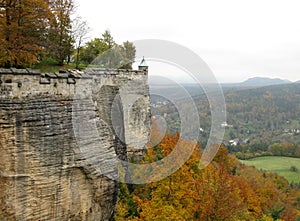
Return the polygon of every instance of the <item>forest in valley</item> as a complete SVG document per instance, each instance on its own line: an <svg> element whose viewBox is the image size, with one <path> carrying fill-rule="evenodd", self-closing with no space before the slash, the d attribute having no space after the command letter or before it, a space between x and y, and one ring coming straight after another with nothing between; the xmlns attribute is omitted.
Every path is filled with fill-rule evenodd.
<svg viewBox="0 0 300 221"><path fill-rule="evenodd" d="M203 90L194 85L185 85L186 89L193 98L199 112L201 129L197 147L189 160L178 170L173 174L158 182L142 185L128 186L121 184L116 220L300 220L300 198L299 171L298 164L293 165L286 169L276 167L276 159L272 160L271 156L287 157L294 157L295 160L286 160L296 162L296 158L300 157L300 137L299 133L300 123L300 88L297 83L281 85L273 85L265 87L233 87L223 86L224 96L226 101L227 115L227 121L219 126L225 128L225 134L223 144L212 162L205 169L199 170L199 162L209 134L211 116L209 103ZM164 117L167 127L167 132L159 144L149 148L144 161L145 163L154 162L168 156L181 138L179 132L181 123L178 111L173 102L154 94L151 98L152 115ZM180 106L190 110L191 104L171 85L151 85L158 90L165 89L181 102ZM266 161L262 161L263 166L277 169L271 170L259 169L259 161L261 156L268 156L268 166ZM278 175L277 171L285 175L289 172L290 183L284 175ZM257 162L245 161L239 159L257 159ZM157 131L161 129L158 124ZM282 166L286 166L284 161ZM188 145L188 141L184 141Z"/></svg>
<svg viewBox="0 0 300 221"><path fill-rule="evenodd" d="M300 157L300 88L298 83L291 83L289 84L250 88L244 87L223 87L225 101L226 103L226 117L227 121L219 125L220 128L225 128L225 135L223 141L223 145L227 147L230 153L234 154L240 159L248 159L261 156L277 156ZM207 98L204 92L196 86L191 85L187 85L186 89L192 97L199 113L201 130L199 134L199 144L205 145L209 136L211 119L210 106ZM168 132L174 134L179 130L181 124L178 111L171 101L166 100L162 97L152 96L152 113L165 117ZM189 104L184 97L176 94L178 90L169 86L167 90L170 94L174 94L182 104L181 107L190 109L193 104Z"/></svg>
<svg viewBox="0 0 300 221"><path fill-rule="evenodd" d="M267 172L248 166L241 164L235 156L228 153L228 149L222 146L212 162L204 169L199 169L199 162L203 149L202 145L198 145L189 160L178 170L173 174L158 182L150 183L142 185L133 185L120 184L120 190L117 207L117 213L115 217L116 221L125 220L205 220L211 221L220 220L258 220L262 221L281 220L300 220L300 191L297 187L289 185L289 182L284 178L272 172ZM170 154L174 147L181 139L179 133L172 135L166 135L159 144L148 149L148 153L145 157L144 163L150 163L162 159ZM189 145L189 141L181 141L182 149L185 145ZM134 174L134 176L139 176L142 174Z"/></svg>

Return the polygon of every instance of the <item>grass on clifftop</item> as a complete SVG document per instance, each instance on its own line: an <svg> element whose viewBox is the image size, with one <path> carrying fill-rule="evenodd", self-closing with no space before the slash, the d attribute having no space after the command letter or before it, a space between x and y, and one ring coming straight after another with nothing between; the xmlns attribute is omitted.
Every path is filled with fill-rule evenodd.
<svg viewBox="0 0 300 221"><path fill-rule="evenodd" d="M39 63L31 66L31 68L40 70L42 73L57 72L61 70L76 69L76 65L75 63L71 63L62 65L62 66L57 64L54 60L50 59L49 59L42 61ZM86 68L86 65L82 64L80 64L78 69L81 70Z"/></svg>

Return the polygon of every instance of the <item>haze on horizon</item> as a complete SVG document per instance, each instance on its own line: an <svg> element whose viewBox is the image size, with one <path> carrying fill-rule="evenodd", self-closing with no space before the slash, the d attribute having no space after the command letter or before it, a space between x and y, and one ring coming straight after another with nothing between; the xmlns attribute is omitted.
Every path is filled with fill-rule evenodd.
<svg viewBox="0 0 300 221"><path fill-rule="evenodd" d="M92 30L90 38L99 37L108 28L117 43L121 43L127 40L132 41L143 39L161 39L175 42L189 48L200 56L210 67L218 81L222 83L231 82L242 82L249 78L257 76L286 79L294 82L300 80L300 26L298 22L300 18L300 2L296 0L248 0L244 1L234 0L213 0L209 1L201 0L181 1L177 0L153 1L134 0L128 1L114 0L106 1L84 0L78 0L78 14L87 20ZM183 80L180 74L176 75L174 71L170 76ZM159 74L166 73L168 69L161 69Z"/></svg>

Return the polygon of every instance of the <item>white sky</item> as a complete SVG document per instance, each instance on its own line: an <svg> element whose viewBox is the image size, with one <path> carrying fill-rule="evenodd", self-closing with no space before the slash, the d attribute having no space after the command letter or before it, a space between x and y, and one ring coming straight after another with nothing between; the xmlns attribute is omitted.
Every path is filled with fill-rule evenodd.
<svg viewBox="0 0 300 221"><path fill-rule="evenodd" d="M293 81L300 80L300 0L179 0L153 0L149 1L141 0L108 0L104 1L96 0L77 0L79 5L78 14L87 20L92 30L91 37L100 37L105 30L109 29L116 42L121 43L127 40L132 41L143 39L159 39L172 41L187 47L199 55L211 68L219 82L239 82L254 76L262 76L277 77Z"/></svg>

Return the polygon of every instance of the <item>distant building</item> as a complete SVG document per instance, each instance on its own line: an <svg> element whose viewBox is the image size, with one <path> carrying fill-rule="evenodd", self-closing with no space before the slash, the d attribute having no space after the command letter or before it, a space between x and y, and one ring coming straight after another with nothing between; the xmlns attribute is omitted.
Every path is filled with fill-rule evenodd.
<svg viewBox="0 0 300 221"><path fill-rule="evenodd" d="M221 125L221 127L224 127L222 128L227 127L228 127L228 126L227 122L223 122Z"/></svg>
<svg viewBox="0 0 300 221"><path fill-rule="evenodd" d="M231 146L235 146L239 145L240 142L238 138L237 138L230 140L229 143Z"/></svg>
<svg viewBox="0 0 300 221"><path fill-rule="evenodd" d="M242 141L244 142L241 143L245 144L249 144L250 142L250 140L248 138Z"/></svg>

